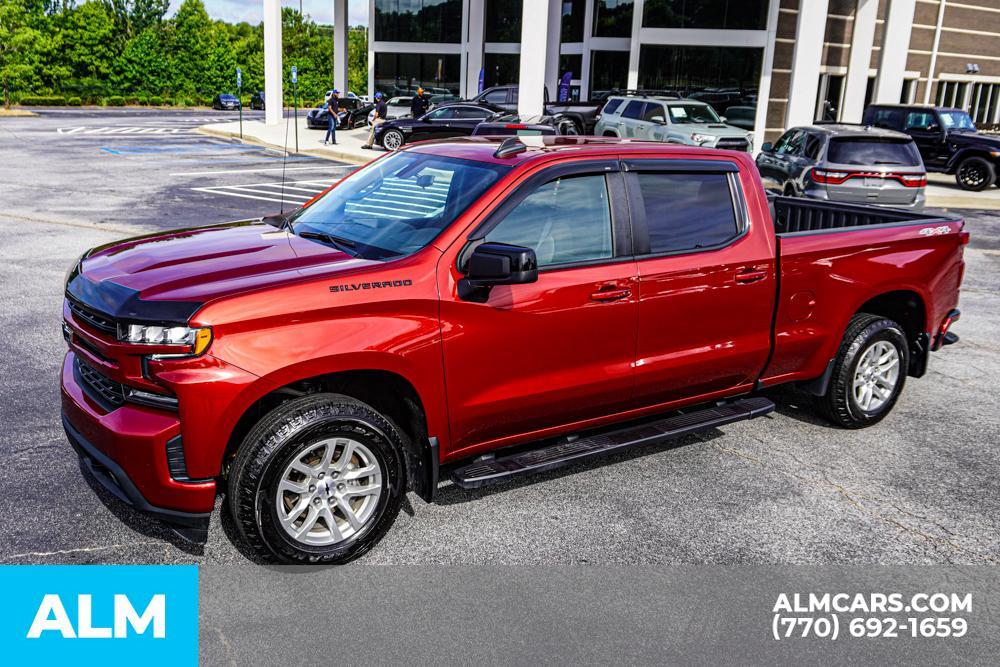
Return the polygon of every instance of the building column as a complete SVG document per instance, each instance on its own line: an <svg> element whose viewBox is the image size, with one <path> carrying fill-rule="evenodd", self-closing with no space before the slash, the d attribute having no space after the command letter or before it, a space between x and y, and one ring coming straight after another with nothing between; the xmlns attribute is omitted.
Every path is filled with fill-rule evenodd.
<svg viewBox="0 0 1000 667"><path fill-rule="evenodd" d="M810 0L800 3L799 7L785 124L786 128L802 125L813 124L828 9L828 0Z"/></svg>
<svg viewBox="0 0 1000 667"><path fill-rule="evenodd" d="M334 68L333 87L339 90L345 96L349 89L348 70L348 23L347 0L334 0Z"/></svg>
<svg viewBox="0 0 1000 667"><path fill-rule="evenodd" d="M878 9L879 0L858 0L854 19L850 56L842 106L839 117L841 121L851 123L860 123L862 119L867 88Z"/></svg>
<svg viewBox="0 0 1000 667"><path fill-rule="evenodd" d="M929 105L931 98L931 88L935 80L937 65L937 59L945 13L947 5L947 0L940 0L939 8L928 70L926 74L923 101L924 105Z"/></svg>
<svg viewBox="0 0 1000 667"><path fill-rule="evenodd" d="M890 0L887 17L884 25L883 40L873 98L874 103L898 103L901 95L915 9L916 0Z"/></svg>
<svg viewBox="0 0 1000 667"><path fill-rule="evenodd" d="M282 40L281 7L280 0L263 0L264 44L265 96L265 125L278 125L281 121L283 114L282 66Z"/></svg>
<svg viewBox="0 0 1000 667"><path fill-rule="evenodd" d="M640 40L642 29L642 17L644 9L644 0L634 0L633 7L633 17L630 46L630 52L627 82L627 88L631 90L635 90L639 89L639 72L638 72L641 44Z"/></svg>
<svg viewBox="0 0 1000 667"><path fill-rule="evenodd" d="M549 0L524 0L523 5L520 54L518 114L523 117L538 116L544 114L544 98L549 18Z"/></svg>
<svg viewBox="0 0 1000 667"><path fill-rule="evenodd" d="M773 70L774 53L776 41L777 24L779 16L780 0L770 0L766 25L767 37L765 46L763 50L761 75L758 88L758 93L754 127L754 150L755 154L759 153L760 147L766 140L766 128Z"/></svg>
<svg viewBox="0 0 1000 667"><path fill-rule="evenodd" d="M464 97L469 99L478 95L479 76L484 64L484 28L485 0L467 0L467 19L468 23L466 41L466 59L464 82Z"/></svg>

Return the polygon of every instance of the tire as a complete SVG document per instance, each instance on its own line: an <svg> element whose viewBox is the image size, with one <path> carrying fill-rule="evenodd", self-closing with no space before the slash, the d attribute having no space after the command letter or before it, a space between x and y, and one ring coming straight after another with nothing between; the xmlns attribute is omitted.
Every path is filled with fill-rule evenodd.
<svg viewBox="0 0 1000 667"><path fill-rule="evenodd" d="M405 436L391 421L366 404L343 395L322 392L288 401L268 413L245 437L232 466L228 486L229 502L234 522L244 543L265 561L298 564L331 564L347 562L367 552L385 535L398 514L406 486L404 455ZM346 507L356 520L350 522Z"/></svg>
<svg viewBox="0 0 1000 667"><path fill-rule="evenodd" d="M834 423L848 429L862 428L878 423L892 410L904 386L909 362L909 349L904 329L895 321L875 315L859 313L851 319L835 359L832 374L825 395L816 398L818 412ZM881 364L868 365L880 359L886 360ZM855 388L856 379L865 384ZM873 368L887 370L875 372Z"/></svg>
<svg viewBox="0 0 1000 667"><path fill-rule="evenodd" d="M785 185L783 192L783 196L790 197L795 197L797 196L795 188L791 183Z"/></svg>
<svg viewBox="0 0 1000 667"><path fill-rule="evenodd" d="M981 157L970 157L963 160L958 166L955 173L956 182L962 189L970 191L981 191L996 183L996 170L992 163Z"/></svg>
<svg viewBox="0 0 1000 667"><path fill-rule="evenodd" d="M607 137L618 138L618 135L611 131L605 131L602 136Z"/></svg>
<svg viewBox="0 0 1000 667"><path fill-rule="evenodd" d="M390 151L396 150L402 147L405 143L405 138L400 130L391 129L382 134L382 143L383 147Z"/></svg>

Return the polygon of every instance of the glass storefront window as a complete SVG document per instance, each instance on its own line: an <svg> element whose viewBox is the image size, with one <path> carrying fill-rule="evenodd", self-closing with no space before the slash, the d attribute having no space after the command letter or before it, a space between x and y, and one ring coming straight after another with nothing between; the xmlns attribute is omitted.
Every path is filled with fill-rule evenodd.
<svg viewBox="0 0 1000 667"><path fill-rule="evenodd" d="M630 37L632 32L633 0L594 0L594 15L593 36L602 37Z"/></svg>
<svg viewBox="0 0 1000 667"><path fill-rule="evenodd" d="M484 89L494 86L517 84L519 80L519 70L520 56L516 54L508 54L486 53L484 57Z"/></svg>
<svg viewBox="0 0 1000 667"><path fill-rule="evenodd" d="M584 39L584 24L585 18L586 0L562 0L561 33L561 42L565 43L572 42L582 42Z"/></svg>
<svg viewBox="0 0 1000 667"><path fill-rule="evenodd" d="M376 52L375 57L375 90L383 93L390 97L414 95L419 86L432 96L432 101L436 103L459 95L460 83L461 55L455 54L421 54Z"/></svg>
<svg viewBox="0 0 1000 667"><path fill-rule="evenodd" d="M455 43L460 42L462 31L462 0L375 0L374 39L381 41Z"/></svg>
<svg viewBox="0 0 1000 667"><path fill-rule="evenodd" d="M505 43L520 42L521 38L522 0L486 0L484 21L485 25L485 42L501 42Z"/></svg>
<svg viewBox="0 0 1000 667"><path fill-rule="evenodd" d="M658 28L712 29L745 29L752 30L765 29L768 0L645 0L642 26Z"/></svg>
<svg viewBox="0 0 1000 667"><path fill-rule="evenodd" d="M572 74L571 79L582 79L582 55L578 54L561 54L559 60L559 66L558 75L560 79L568 70Z"/></svg>
<svg viewBox="0 0 1000 667"><path fill-rule="evenodd" d="M629 57L629 51L596 51L592 51L590 82L590 98L596 100L603 99L616 90L624 90L627 84Z"/></svg>
<svg viewBox="0 0 1000 667"><path fill-rule="evenodd" d="M758 48L679 46L643 45L640 50L639 67L639 84L641 88L655 90L673 90L682 95L708 103L722 116L730 106L756 106L763 50Z"/></svg>

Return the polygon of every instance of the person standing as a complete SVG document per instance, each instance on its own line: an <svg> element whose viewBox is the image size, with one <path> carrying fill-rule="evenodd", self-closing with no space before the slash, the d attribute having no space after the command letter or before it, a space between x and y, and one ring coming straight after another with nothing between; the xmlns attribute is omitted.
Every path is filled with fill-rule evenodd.
<svg viewBox="0 0 1000 667"><path fill-rule="evenodd" d="M424 96L424 91L422 87L418 87L416 95L411 99L411 116L414 118L418 118L424 115L427 111L428 107L428 103Z"/></svg>
<svg viewBox="0 0 1000 667"><path fill-rule="evenodd" d="M339 107L338 109L339 91L334 89L327 101L328 126L328 130L324 141L324 145L331 144L336 144L336 127L339 119L338 116Z"/></svg>
<svg viewBox="0 0 1000 667"><path fill-rule="evenodd" d="M374 144L376 128L386 120L388 111L386 103L381 92L375 92L375 115L372 124L367 143L361 147L364 149L371 149Z"/></svg>

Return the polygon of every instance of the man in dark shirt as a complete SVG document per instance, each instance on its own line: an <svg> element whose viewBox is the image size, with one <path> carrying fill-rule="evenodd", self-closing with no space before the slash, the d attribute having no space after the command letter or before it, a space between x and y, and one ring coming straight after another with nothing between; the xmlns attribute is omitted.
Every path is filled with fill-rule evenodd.
<svg viewBox="0 0 1000 667"><path fill-rule="evenodd" d="M416 94L412 99L411 104L411 114L413 118L419 118L427 112L428 106L427 100L423 97L424 91L422 87L419 87Z"/></svg>
<svg viewBox="0 0 1000 667"><path fill-rule="evenodd" d="M375 113L367 143L361 147L364 149L370 149L373 147L376 127L385 122L388 111L387 105L381 92L375 92Z"/></svg>
<svg viewBox="0 0 1000 667"><path fill-rule="evenodd" d="M334 89L327 101L328 129L326 136L324 140L324 145L328 144L336 144L336 127L339 120L338 115L339 110L338 105L339 95L339 91Z"/></svg>

